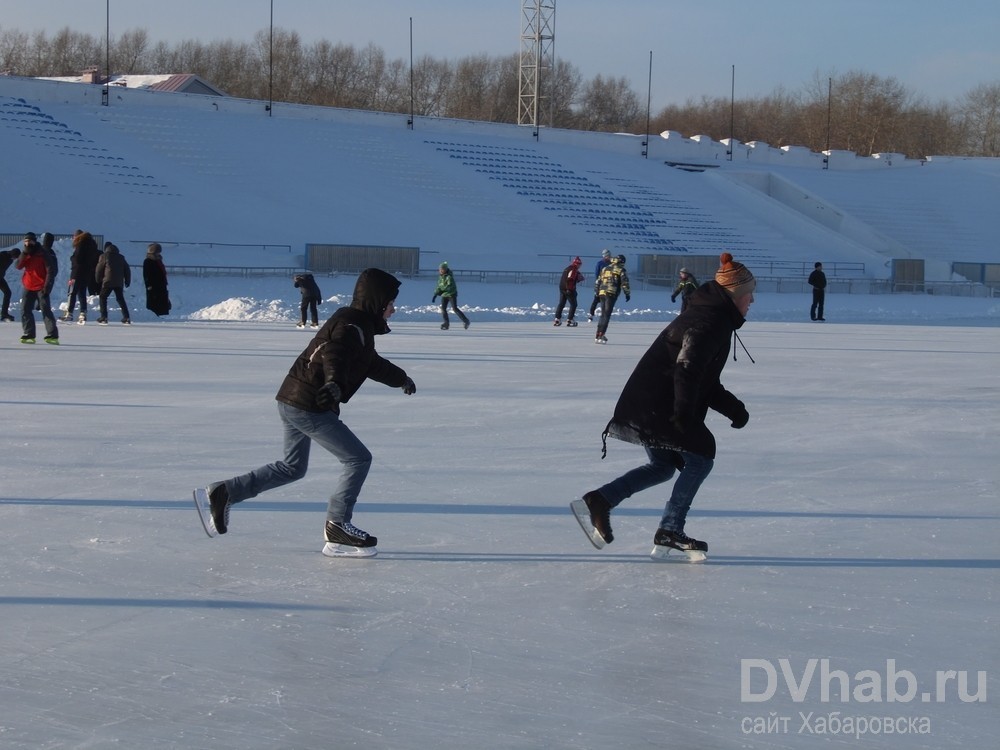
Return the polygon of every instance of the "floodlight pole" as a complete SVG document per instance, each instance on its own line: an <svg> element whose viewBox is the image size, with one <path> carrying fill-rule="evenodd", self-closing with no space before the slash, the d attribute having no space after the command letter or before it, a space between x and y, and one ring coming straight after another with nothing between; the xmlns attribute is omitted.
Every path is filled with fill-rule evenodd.
<svg viewBox="0 0 1000 750"><path fill-rule="evenodd" d="M104 86L102 90L102 106L109 106L110 94L109 88L110 84L110 0L106 0L106 65Z"/></svg>
<svg viewBox="0 0 1000 750"><path fill-rule="evenodd" d="M269 93L267 109L268 115L270 118L273 108L273 7L274 5L273 0L270 1L269 45Z"/></svg>
<svg viewBox="0 0 1000 750"><path fill-rule="evenodd" d="M646 128L645 139L643 142L643 150L642 154L644 158L648 158L650 131L650 117L651 95L652 62L653 52L649 52L649 67L648 80L647 99Z"/></svg>
<svg viewBox="0 0 1000 750"><path fill-rule="evenodd" d="M735 64L732 65L731 82L731 116L730 139L728 150L727 152L729 161L733 161L734 141L735 99Z"/></svg>
<svg viewBox="0 0 1000 750"><path fill-rule="evenodd" d="M409 73L410 85L410 114L407 123L407 128L414 129L414 79L413 56L413 18L409 17L409 24L410 69Z"/></svg>
<svg viewBox="0 0 1000 750"><path fill-rule="evenodd" d="M824 169L829 169L831 142L832 99L832 77L828 77L828 102L827 125L826 148L826 152L824 160Z"/></svg>

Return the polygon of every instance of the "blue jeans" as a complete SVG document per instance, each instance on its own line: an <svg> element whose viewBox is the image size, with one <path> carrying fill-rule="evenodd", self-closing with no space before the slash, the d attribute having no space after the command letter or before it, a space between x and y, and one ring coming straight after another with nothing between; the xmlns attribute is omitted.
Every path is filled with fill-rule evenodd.
<svg viewBox="0 0 1000 750"><path fill-rule="evenodd" d="M658 528L683 533L687 514L698 490L713 468L713 459L685 451L646 447L649 462L628 472L597 490L614 508L625 499L641 491L669 481L677 470L675 462L678 456L684 461Z"/></svg>
<svg viewBox="0 0 1000 750"><path fill-rule="evenodd" d="M302 478L307 472L311 442L315 441L339 460L343 468L339 481L329 499L326 520L337 522L348 522L352 519L353 509L372 462L372 455L366 447L340 419L338 414L331 411L317 413L306 411L278 402L278 411L283 426L284 452L283 459L225 481L231 502L239 502L256 496L262 492L288 484Z"/></svg>

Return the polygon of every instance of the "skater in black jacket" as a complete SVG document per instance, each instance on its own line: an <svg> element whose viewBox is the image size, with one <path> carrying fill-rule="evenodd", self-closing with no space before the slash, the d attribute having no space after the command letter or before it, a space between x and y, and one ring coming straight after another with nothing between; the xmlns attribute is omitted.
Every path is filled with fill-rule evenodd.
<svg viewBox="0 0 1000 750"><path fill-rule="evenodd" d="M670 548L703 555L708 545L685 535L686 516L698 489L713 468L716 451L715 439L705 422L709 408L729 418L732 428L741 429L750 419L744 404L721 384L720 375L726 363L735 331L742 326L753 299L755 280L751 271L724 252L715 278L692 293L688 309L663 330L638 363L625 386L603 435L643 446L649 461L576 500L571 507L596 548L613 541L609 512L632 495L670 480L675 473L679 473L654 537L653 557L663 557Z"/></svg>
<svg viewBox="0 0 1000 750"><path fill-rule="evenodd" d="M296 327L304 328L307 320L307 311L311 313L311 327L318 328L318 305L322 300L322 294L312 274L308 272L294 276L294 286L299 289L301 294L300 313L300 321Z"/></svg>
<svg viewBox="0 0 1000 750"><path fill-rule="evenodd" d="M15 318L10 314L9 309L12 295L12 291L5 277L8 270L21 254L20 249L15 247L9 250L0 252L0 294L2 294L2 310L0 310L0 321L9 322L14 322Z"/></svg>
<svg viewBox="0 0 1000 750"><path fill-rule="evenodd" d="M230 505L301 479L307 472L312 441L340 460L343 471L327 505L323 554L333 557L374 557L377 538L352 524L353 510L373 460L371 452L340 418L341 404L346 404L368 378L412 395L417 388L404 370L377 354L374 337L389 332L388 321L393 313L400 283L393 275L373 267L360 273L350 307L339 308L321 328L292 365L276 396L284 437L284 458L228 480L211 483L206 490L213 527L220 535L227 532Z"/></svg>
<svg viewBox="0 0 1000 750"><path fill-rule="evenodd" d="M810 310L810 316L812 321L825 321L824 313L825 291L827 284L827 280L822 268L822 262L816 262L813 270L808 278L808 283L812 288L812 304Z"/></svg>

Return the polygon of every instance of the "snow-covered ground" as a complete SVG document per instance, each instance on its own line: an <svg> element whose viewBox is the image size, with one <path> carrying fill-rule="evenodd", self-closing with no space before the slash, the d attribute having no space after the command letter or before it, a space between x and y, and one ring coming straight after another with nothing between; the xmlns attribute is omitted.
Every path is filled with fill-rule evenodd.
<svg viewBox="0 0 1000 750"><path fill-rule="evenodd" d="M672 313L664 291L638 291L609 329L607 347L592 344L592 326L554 329L549 321L555 295L546 287L462 284L460 297L474 324L440 332L429 279L405 280L392 332L377 343L417 381L414 397L369 382L344 410L344 418L376 455L354 522L378 535L380 555L371 561L329 560L320 554L325 503L337 465L318 450L306 479L235 507L226 537L206 538L190 501L190 489L278 458L281 439L272 395L309 335L290 325L298 311L290 279L174 279L175 316L155 323L134 297L134 326L61 325L62 346L20 345L16 324L0 325L4 385L0 573L0 743L5 748L462 748L986 748L1000 729L996 708L1000 483L995 456L1000 348L996 301L830 295L825 325L803 322L809 303L803 295L760 295L740 335L756 363L739 350L723 381L748 404L752 422L741 432L714 418L720 449L716 468L698 496L687 530L710 543L710 560L702 565L652 562L647 555L668 488L638 494L613 514L617 540L602 552L591 548L567 508L568 501L642 461L640 449L612 441L602 462L599 436L630 369ZM320 279L327 315L350 296L351 279Z"/></svg>

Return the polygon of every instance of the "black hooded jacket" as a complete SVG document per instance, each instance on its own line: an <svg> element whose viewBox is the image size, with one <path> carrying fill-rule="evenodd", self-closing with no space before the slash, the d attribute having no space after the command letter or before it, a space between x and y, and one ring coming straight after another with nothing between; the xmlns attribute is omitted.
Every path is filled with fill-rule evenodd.
<svg viewBox="0 0 1000 750"><path fill-rule="evenodd" d="M715 438L704 422L710 407L742 426L747 414L744 404L721 385L720 376L727 360L733 335L745 321L728 293L716 281L710 281L691 294L687 310L679 315L657 338L640 360L625 386L604 435L649 447L680 449L714 459L716 454Z"/></svg>
<svg viewBox="0 0 1000 750"><path fill-rule="evenodd" d="M340 402L346 403L368 378L392 387L403 387L407 380L405 371L379 355L375 350L374 336L390 332L383 311L396 297L401 284L395 277L379 269L371 268L362 272L357 280L351 305L337 310L320 329L294 363L278 391L276 400L305 411L323 412L316 404L317 391L328 382L334 381L341 390ZM333 410L339 412L339 404L335 404Z"/></svg>

